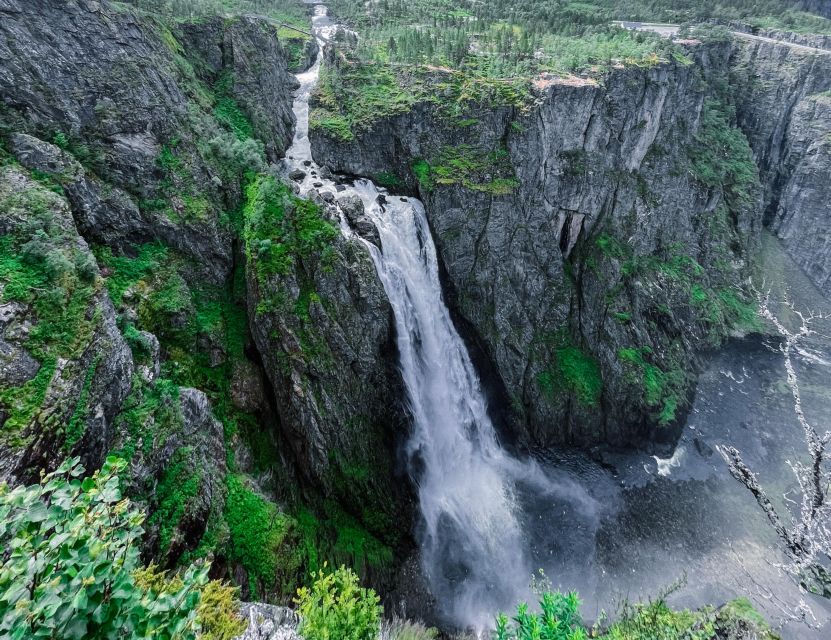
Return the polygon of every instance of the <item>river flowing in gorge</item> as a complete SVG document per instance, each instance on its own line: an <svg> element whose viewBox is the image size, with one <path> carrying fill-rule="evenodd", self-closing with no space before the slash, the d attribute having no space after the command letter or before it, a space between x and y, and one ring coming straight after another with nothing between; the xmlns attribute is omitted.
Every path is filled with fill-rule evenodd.
<svg viewBox="0 0 831 640"><path fill-rule="evenodd" d="M772 565L776 543L750 495L732 480L715 448L725 442L740 447L750 465L764 470L775 488L790 486L785 459L802 455L801 433L793 415L780 357L762 336L735 340L714 356L703 378L677 448L664 458L638 453L537 452L534 459L517 457L500 445L475 368L443 300L436 251L421 202L390 194L367 180L339 181L324 178L312 158L308 134L310 93L318 80L322 51L310 70L296 76L301 84L293 104L298 126L284 166L287 173L300 168L305 174L299 184L301 196L315 190L331 193L335 199L357 194L378 230L381 248L366 242L395 314L398 354L413 423L406 449L409 469L418 492L421 522L415 524L422 570L437 604L436 616L450 625L483 629L492 624L493 616L532 596L529 586L534 571L543 568L556 587L580 590L588 620L626 600L649 598L686 573L688 583L672 603L692 607L753 593L746 576L751 575L786 600L798 598L797 590ZM831 413L827 384L831 369L829 340L819 340L800 355L798 364L805 381L804 402L814 420L825 421ZM767 261L777 267L784 282L793 283L797 300L820 300L770 237L765 239ZM314 6L313 27L322 47L335 31L323 5ZM822 603L815 604L818 616L823 619ZM353 235L344 221L342 233ZM813 637L801 629L797 637Z"/></svg>

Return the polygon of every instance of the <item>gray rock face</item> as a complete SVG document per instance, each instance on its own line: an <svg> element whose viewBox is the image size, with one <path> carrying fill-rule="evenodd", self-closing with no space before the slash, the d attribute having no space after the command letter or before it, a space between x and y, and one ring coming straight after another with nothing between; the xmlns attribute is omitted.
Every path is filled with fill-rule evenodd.
<svg viewBox="0 0 831 640"><path fill-rule="evenodd" d="M178 33L190 58L205 65L197 65L210 71L209 84L215 84L224 72L230 92L252 124L259 139L265 143L268 159L275 161L282 157L292 138L295 121L292 109L292 94L299 84L287 69L287 54L275 35L277 26L263 18L244 16L228 21L219 16L197 23L185 23L179 26Z"/></svg>
<svg viewBox="0 0 831 640"><path fill-rule="evenodd" d="M224 22L219 19L178 31L186 46L157 22L141 17L128 9L115 10L108 4L90 0L4 0L0 5L0 118L9 129L27 132L45 140L57 140L77 160L45 148L28 152L33 167L49 155L65 184L80 228L88 238L115 246L157 238L193 258L204 271L199 276L223 283L231 269L231 231L223 221L224 212L238 204L240 195L235 184L224 184L228 152L236 137L217 128L216 122L206 115L205 94L192 67L207 70L209 85L225 77L230 97L236 100L273 159L279 157L290 142L294 123L291 105L296 82L286 68L286 54L270 21L249 17Z"/></svg>
<svg viewBox="0 0 831 640"><path fill-rule="evenodd" d="M722 53L701 51L699 65L662 64L651 69L628 69L612 72L602 85L581 79L549 82L527 114L507 106L475 109L476 125L461 127L436 117L432 105L417 105L408 113L382 120L347 144L338 142L313 129L311 135L314 157L335 171L370 176L392 171L421 195L447 275L448 299L472 333L468 340L481 346L510 402L509 418L519 436L539 442L620 443L639 441L657 420L669 422L683 401L695 370L696 353L712 330L680 281L690 277L703 289L715 291L738 286L759 224L752 205L736 208L732 221L726 220L723 194L694 180L686 151L694 145L706 92L707 56ZM506 164L493 170L515 176L517 188L489 190L488 186L467 188L461 184L418 185L409 167L417 158L440 163L442 147L502 150ZM630 361L632 350L649 350L647 358L667 375L664 400L647 396ZM698 264L696 276L680 274L667 264Z"/></svg>
<svg viewBox="0 0 831 640"><path fill-rule="evenodd" d="M782 240L791 255L823 292L831 296L831 210L829 195L829 177L831 173L831 119L829 113L831 82L831 52L824 53L787 45L737 39L731 62L732 73L737 85L737 106L739 122L753 149L765 188L765 222Z"/></svg>
<svg viewBox="0 0 831 640"><path fill-rule="evenodd" d="M87 278L66 286L66 293L53 282L43 282L39 291L13 291L14 282L0 278L0 287L9 299L0 306L0 407L0 422L3 426L0 442L0 478L11 481L33 481L39 469L53 470L67 455L80 455L88 469L100 466L113 441L112 422L130 388L133 365L131 352L116 325L115 314L85 241L78 235L66 200L33 180L15 167L0 168L0 234L13 241L25 259L30 260L36 273L48 273L57 268L63 269L65 283L71 278ZM70 305L65 309L47 309L46 295L56 295L55 305ZM49 324L52 313L62 320L54 330ZM90 265L81 277L78 265ZM60 295L70 295L69 299L61 302ZM67 333L53 335L56 329ZM78 326L63 326L74 321Z"/></svg>
<svg viewBox="0 0 831 640"><path fill-rule="evenodd" d="M281 607L260 603L243 603L240 608L240 615L249 623L246 631L234 640L302 640L297 631L299 619L296 613L287 607Z"/></svg>
<svg viewBox="0 0 831 640"><path fill-rule="evenodd" d="M16 133L9 137L10 149L25 167L45 173L61 184L72 206L72 210L80 233L91 240L113 247L123 247L130 243L152 240L151 228L156 236L172 240L177 234L177 229L170 221L146 219L134 202L124 191L105 184L87 171L68 153L53 145L26 134Z"/></svg>
<svg viewBox="0 0 831 640"><path fill-rule="evenodd" d="M401 522L407 489L393 480L394 438L405 428L406 420L400 403L403 393L394 357L392 311L367 249L357 240L347 240L334 230L331 242L323 252L295 257L286 273L259 277L257 256L247 264L250 327L276 397L281 424L307 482L322 489L325 496L337 498L343 507L355 514L372 513L379 516L367 525L383 538L396 530L392 522ZM336 214L333 210L323 214L336 226Z"/></svg>
<svg viewBox="0 0 831 640"><path fill-rule="evenodd" d="M342 197L338 199L338 204L351 226L359 236L380 247L381 243L379 234L372 220L366 215L362 200L357 196L352 195Z"/></svg>
<svg viewBox="0 0 831 640"><path fill-rule="evenodd" d="M771 228L782 240L788 251L823 292L831 298L831 185L831 93L814 95L798 103L794 109L787 133L788 147L781 172L788 177L779 194L775 212L770 223Z"/></svg>

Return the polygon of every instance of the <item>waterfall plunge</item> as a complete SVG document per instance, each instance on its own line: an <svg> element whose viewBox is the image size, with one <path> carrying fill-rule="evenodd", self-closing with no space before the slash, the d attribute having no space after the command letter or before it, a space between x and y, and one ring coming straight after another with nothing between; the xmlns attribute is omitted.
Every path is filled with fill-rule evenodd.
<svg viewBox="0 0 831 640"><path fill-rule="evenodd" d="M297 76L301 84L293 104L298 126L286 162L287 169L301 168L308 173L300 185L301 192L309 192L315 182L338 197L357 193L380 233L382 250L366 242L394 310L401 369L413 418L412 434L407 444L410 472L417 487L422 520L418 530L422 566L439 607L454 623L482 630L491 627L496 612L512 608L517 601L529 595L529 582L534 569L520 518L519 488L541 497L549 493L561 493L559 485L549 481L533 461L521 461L507 454L498 442L473 365L442 298L436 253L422 205L418 200L387 196L385 205L378 204L378 189L369 180L361 180L339 192L333 181L311 176L319 170L312 160L308 136L309 95L318 78L322 53L310 70ZM320 44L335 31L323 5L316 5L313 25Z"/></svg>
<svg viewBox="0 0 831 640"><path fill-rule="evenodd" d="M555 490L533 462L521 462L507 454L498 442L474 368L442 298L436 253L421 202L388 196L384 205L378 204L376 187L369 181L358 181L354 188L379 231L383 251L368 244L395 315L400 365L413 418L413 430L406 447L411 471L417 487L423 521L418 533L423 566L435 596L455 621L479 628L490 625L498 608L509 606L527 591L533 569L520 523L516 491L519 485L534 487L536 494Z"/></svg>

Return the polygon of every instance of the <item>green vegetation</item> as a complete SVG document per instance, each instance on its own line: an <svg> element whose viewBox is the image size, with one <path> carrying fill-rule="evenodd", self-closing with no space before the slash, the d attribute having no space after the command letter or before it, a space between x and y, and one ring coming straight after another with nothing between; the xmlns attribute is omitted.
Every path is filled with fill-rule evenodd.
<svg viewBox="0 0 831 640"><path fill-rule="evenodd" d="M497 615L495 640L524 640L528 638L546 638L552 640L584 640L588 638L587 630L583 627L579 613L580 601L575 591L565 594L558 591L542 593L539 601L540 613L530 613L527 603L522 603L518 605L515 617L511 620L504 614Z"/></svg>
<svg viewBox="0 0 831 640"><path fill-rule="evenodd" d="M226 480L228 492L224 516L230 531L229 551L231 560L240 563L248 573L251 593L255 595L261 593L273 593L276 583L278 594L289 595L294 591L298 574L303 560L298 552L297 539L297 522L277 509L275 505L254 492L240 475L229 475Z"/></svg>
<svg viewBox="0 0 831 640"><path fill-rule="evenodd" d="M121 0L121 3L135 6L141 9L165 16L180 19L198 19L206 17L220 15L233 16L254 14L267 16L273 20L307 31L310 27L308 9L296 0ZM302 34L285 30L294 38ZM284 36L282 29L279 33L280 37Z"/></svg>
<svg viewBox="0 0 831 640"><path fill-rule="evenodd" d="M469 124L481 105L503 105L526 109L532 100L532 79L537 78L545 83L570 74L599 78L614 66L652 66L664 61L691 64L681 48L651 32L631 31L613 25L613 21L626 20L681 23L702 22L711 19L748 21L755 26L779 26L803 32L831 33L831 20L794 10L798 2L771 0L755 3L748 0L727 4L713 0L600 0L574 1L552 0L488 1L464 0L449 4L443 0L388 0L367 4L361 0L331 0L332 12L361 33L357 44L345 38L339 43L339 56L323 70L309 124L336 139L348 142L378 119L406 111L416 102L429 102L435 111ZM717 37L713 28L692 34L710 39Z"/></svg>
<svg viewBox="0 0 831 640"><path fill-rule="evenodd" d="M148 210L162 210L169 219L175 222L206 222L214 211L213 206L207 197L200 192L190 168L190 160L180 148L180 140L174 138L161 148L156 162L165 175L159 185L161 198L141 201L139 205Z"/></svg>
<svg viewBox="0 0 831 640"><path fill-rule="evenodd" d="M329 135L343 141L352 141L355 132L367 129L377 119L408 111L417 100L421 92L414 91L400 85L393 70L383 65L367 64L346 64L341 66L326 66L321 71L319 84L315 91L314 108L310 115L310 128L323 130Z"/></svg>
<svg viewBox="0 0 831 640"><path fill-rule="evenodd" d="M173 533L177 530L177 526L188 511L188 503L197 496L202 479L202 471L193 466L193 452L188 448L180 448L175 451L156 488L155 495L157 506L148 523L159 526L159 542L160 552L166 555L171 545Z"/></svg>
<svg viewBox="0 0 831 640"><path fill-rule="evenodd" d="M783 3L785 10L780 13L772 13L765 16L763 11L755 15L750 13L743 20L756 29L775 29L804 34L814 34L831 35L831 21L827 18L806 12L787 8L787 3Z"/></svg>
<svg viewBox="0 0 831 640"><path fill-rule="evenodd" d="M240 141L245 141L253 136L253 127L249 119L243 112L233 96L233 76L229 71L225 71L218 80L214 88L216 102L213 111L214 117L233 132Z"/></svg>
<svg viewBox="0 0 831 640"><path fill-rule="evenodd" d="M384 171L376 175L373 181L380 186L390 189L399 189L404 187L403 181L396 175L388 171Z"/></svg>
<svg viewBox="0 0 831 640"><path fill-rule="evenodd" d="M320 207L312 202L295 197L289 188L271 176L262 175L256 178L246 189L247 200L244 210L245 231L244 236L247 257L257 264L259 274L263 277L271 275L285 275L295 259L308 257L314 253L322 252L337 235L337 231L332 224L322 218Z"/></svg>
<svg viewBox="0 0 831 640"><path fill-rule="evenodd" d="M546 396L552 397L561 392L565 391L572 395L581 403L588 406L596 406L599 402L603 387L603 383L599 364L596 358L571 342L567 334L563 332L558 332L545 340L552 349L555 356L555 360L552 367L539 375L537 381L540 388Z"/></svg>
<svg viewBox="0 0 831 640"><path fill-rule="evenodd" d="M73 228L65 226L68 215L65 201L58 195L37 182L31 181L16 167L9 166L1 169L6 179L23 180L21 189L0 190L0 208L12 219L26 220L0 238L0 282L2 286L1 302L18 301L31 307L34 325L22 345L41 365L35 376L19 386L11 386L0 389L0 405L7 414L2 428L7 442L13 442L22 429L40 418L39 412L59 359L79 359L90 342L99 321L99 315L88 313L100 285L94 258L76 243ZM86 399L94 372L87 371L83 387L71 420L62 423L60 415L45 416L41 428L63 432L66 446L72 446L83 434L83 421L86 416Z"/></svg>
<svg viewBox="0 0 831 640"><path fill-rule="evenodd" d="M660 425L668 425L676 419L676 412L685 399L684 395L687 387L687 376L681 368L674 368L669 371L665 371L655 364L650 363L647 359L652 353L652 349L648 347L619 349L618 354L620 361L628 365L634 370L633 381L643 387L644 401L648 406L657 408L657 420Z"/></svg>
<svg viewBox="0 0 831 640"><path fill-rule="evenodd" d="M289 188L270 175L261 175L254 179L246 188L246 203L243 210L245 251L250 264L254 265L263 295L260 305L264 309L280 304L280 292L269 291L268 278L275 275L285 275L296 261L319 256L325 263L332 242L339 232L332 224L323 218L321 208L312 202L295 197ZM311 299L312 292L308 292L307 300Z"/></svg>
<svg viewBox="0 0 831 640"><path fill-rule="evenodd" d="M443 147L430 162L417 161L412 168L422 188L431 189L437 184L448 185L459 184L468 189L498 196L511 194L520 184L513 175L513 169L508 160L508 151L503 148L487 152L465 144L452 147Z"/></svg>
<svg viewBox="0 0 831 640"><path fill-rule="evenodd" d="M619 620L609 625L598 623L591 627L586 627L579 614L580 600L575 592L564 593L547 590L539 596L540 613L532 613L525 602L519 605L512 620L502 613L497 617L495 640L587 640L592 637L601 640L712 640L718 637L733 637L732 632L740 630L762 640L779 640L777 636L747 600L739 599L731 602L718 611L708 608L692 612L687 610L677 611L670 608L662 597L648 603L632 605L624 604Z"/></svg>
<svg viewBox="0 0 831 640"><path fill-rule="evenodd" d="M238 617L234 590L207 579L208 566L192 566L171 577L139 564L139 545L144 517L120 493L118 475L127 463L110 457L100 471L86 478L77 458L66 461L57 471L43 476L39 484L12 489L0 484L0 544L7 551L0 569L0 635L14 639L30 638L101 639L140 638L228 640L244 630L245 623Z"/></svg>
<svg viewBox="0 0 831 640"><path fill-rule="evenodd" d="M314 577L312 585L298 590L295 604L301 617L300 634L307 640L376 640L379 632L382 609L380 599L373 590L360 587L357 575L344 566L331 572L325 565Z"/></svg>
<svg viewBox="0 0 831 640"><path fill-rule="evenodd" d="M743 133L733 125L735 117L734 111L719 101L708 99L705 103L702 113L700 130L696 137L696 144L690 151L693 173L698 180L708 187L723 187L730 209L751 204L758 184L758 171L748 142Z"/></svg>
<svg viewBox="0 0 831 640"><path fill-rule="evenodd" d="M356 0L335 0L332 4L333 10L358 27L361 39L357 54L361 60L406 65L428 65L464 71L481 80L492 79L508 80L520 76L527 77L545 71L560 73L596 71L616 61L638 64L653 64L672 47L651 34L630 32L610 26L615 11L604 2L592 3L529 2L507 3L502 1L479 3L469 0L450 6L438 0L426 0L410 3L394 0L363 9Z"/></svg>

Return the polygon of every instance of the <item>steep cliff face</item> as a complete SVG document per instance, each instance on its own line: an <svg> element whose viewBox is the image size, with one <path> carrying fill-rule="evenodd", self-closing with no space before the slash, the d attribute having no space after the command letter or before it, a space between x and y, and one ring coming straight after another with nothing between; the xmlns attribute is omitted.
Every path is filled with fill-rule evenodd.
<svg viewBox="0 0 831 640"><path fill-rule="evenodd" d="M249 201L245 209L248 303L252 332L276 395L278 409L288 439L302 465L301 473L327 496L361 517L370 530L394 543L396 524L403 516L408 491L394 479L394 448L407 424L401 401L403 392L392 346L392 311L367 250L357 239L345 239L337 228L337 213L322 202L301 201L272 178L263 177L249 187Z"/></svg>
<svg viewBox="0 0 831 640"><path fill-rule="evenodd" d="M276 39L273 26L249 17L180 29L189 37L187 51L197 54L189 60L180 41L164 25L151 18L95 1L7 0L0 4L0 115L6 129L30 132L45 140L58 142L100 179L130 195L134 204L103 209L86 227L92 234L91 239L124 245L156 238L192 257L215 283L224 281L231 269L231 234L222 212L238 204L234 162L240 161L240 142L217 126L216 119L254 131L233 130L239 138L254 133L263 140L272 159L279 156L289 144L292 132L291 92L297 83L287 71L285 54ZM237 115L247 114L251 122L246 125ZM269 64L258 64L259 56L268 56ZM199 83L200 73L208 84ZM125 199L116 193L119 205Z"/></svg>
<svg viewBox="0 0 831 640"><path fill-rule="evenodd" d="M0 422L2 426L0 445L0 479L12 481L35 481L39 469L53 470L67 455L81 455L88 466L101 465L114 440L113 420L129 390L133 366L132 355L115 322L115 313L90 250L76 230L67 201L17 167L0 167L0 314Z"/></svg>
<svg viewBox="0 0 831 640"><path fill-rule="evenodd" d="M764 189L765 223L779 236L794 259L826 294L831 295L831 239L828 177L831 173L829 99L831 87L831 53L788 44L738 38L731 60L731 74L734 81L739 124L749 140L761 173Z"/></svg>
<svg viewBox="0 0 831 640"><path fill-rule="evenodd" d="M484 350L511 401L511 417L517 431L538 442L619 443L638 441L657 423L669 424L678 416L692 381L697 351L745 314L741 282L758 226L756 211L757 185L747 147L708 87L708 74L721 74L726 51L718 47L695 52L697 64L687 61L613 71L602 83L577 78L540 80L536 103L526 112L514 107L473 106L460 119L444 118L425 103L404 114L380 120L350 142L339 142L318 129L311 131L314 157L337 171L374 176L393 174L420 193L446 270L451 302ZM740 168L722 166L725 140L743 164Z"/></svg>
<svg viewBox="0 0 831 640"><path fill-rule="evenodd" d="M215 554L214 570L238 581L245 596L289 600L298 582L324 558L365 569L390 566L400 518L406 520L407 491L393 479L393 434L404 424L389 348L390 310L365 248L343 240L328 220L319 238L296 233L274 219L248 251L249 212L260 179L279 186L272 162L282 157L293 135L292 94L297 84L287 67L307 65L316 50L303 39L287 47L277 24L256 17L220 18L172 24L122 5L90 0L1 0L0 5L0 143L2 255L0 263L0 469L3 479L31 478L75 453L93 470L109 452L131 461L123 481L131 497L147 507L145 553L167 567L183 558ZM260 281L257 269L273 252L285 268ZM297 201L315 219L324 209ZM389 533L379 542L366 529Z"/></svg>

